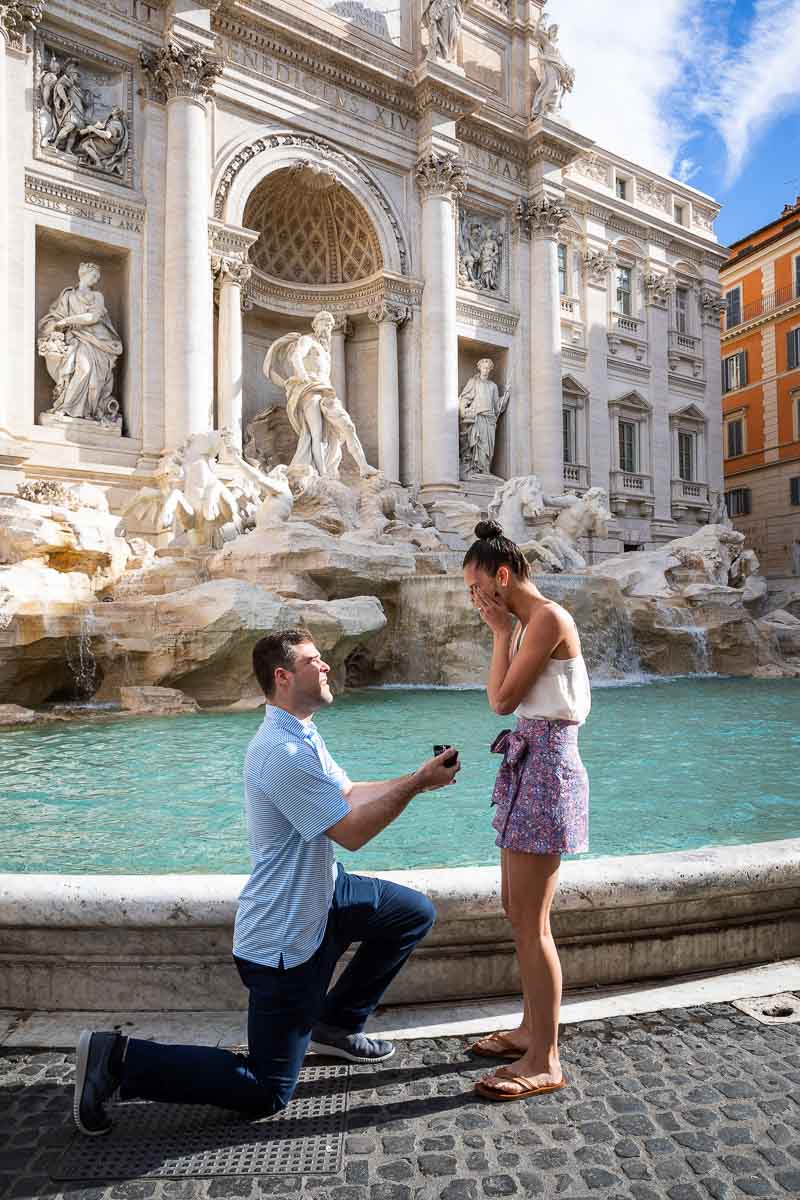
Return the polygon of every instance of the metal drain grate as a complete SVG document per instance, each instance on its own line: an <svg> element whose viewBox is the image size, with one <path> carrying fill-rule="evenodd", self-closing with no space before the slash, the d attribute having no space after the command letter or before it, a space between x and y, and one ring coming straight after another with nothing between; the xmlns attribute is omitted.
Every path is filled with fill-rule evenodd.
<svg viewBox="0 0 800 1200"><path fill-rule="evenodd" d="M110 1134L93 1139L76 1132L50 1176L59 1181L259 1175L291 1175L338 1172L341 1166L347 1104L349 1068L346 1064L303 1068L294 1098L285 1110L273 1117L252 1121L225 1110L203 1106L165 1104L135 1101L113 1107L114 1126Z"/></svg>

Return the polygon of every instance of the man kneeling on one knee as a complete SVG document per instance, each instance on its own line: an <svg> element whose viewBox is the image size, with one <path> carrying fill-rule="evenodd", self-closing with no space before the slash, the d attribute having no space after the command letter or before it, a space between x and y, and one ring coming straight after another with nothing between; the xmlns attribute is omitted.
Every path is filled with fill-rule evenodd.
<svg viewBox="0 0 800 1200"><path fill-rule="evenodd" d="M453 783L460 765L444 766L451 749L425 763L412 774L384 782L353 783L333 759L310 717L333 701L326 665L308 630L296 629L265 637L253 649L254 672L267 698L265 717L245 756L245 794L252 872L240 896L235 925L233 955L241 978L249 992L248 1053L244 1055L217 1048L160 1044L111 1033L83 1032L78 1043L74 1113L80 1131L93 1135L106 1133L112 1124L103 1104L118 1090L121 1098L214 1105L257 1115L273 1115L291 1100L307 1049L356 1062L375 1062L393 1055L393 1044L364 1035L364 1025L384 992L435 920L435 910L426 896L388 881L348 873L335 860L333 842L351 851L361 848L398 817L415 795ZM332 989L328 990L338 960L352 943L361 944Z"/></svg>

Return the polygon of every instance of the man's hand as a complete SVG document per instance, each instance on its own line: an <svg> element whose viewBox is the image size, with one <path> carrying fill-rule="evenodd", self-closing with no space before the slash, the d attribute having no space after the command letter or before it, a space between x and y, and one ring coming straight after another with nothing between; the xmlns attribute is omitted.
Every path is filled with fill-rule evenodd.
<svg viewBox="0 0 800 1200"><path fill-rule="evenodd" d="M462 768L459 760L451 767L445 766L445 760L451 757L454 752L453 747L448 747L443 753L425 762L415 773L416 784L419 792L436 790L455 782L455 777Z"/></svg>

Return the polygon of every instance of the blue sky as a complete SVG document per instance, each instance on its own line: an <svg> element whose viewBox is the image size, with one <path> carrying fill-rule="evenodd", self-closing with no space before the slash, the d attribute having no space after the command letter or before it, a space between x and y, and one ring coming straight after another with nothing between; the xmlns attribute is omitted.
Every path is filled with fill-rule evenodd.
<svg viewBox="0 0 800 1200"><path fill-rule="evenodd" d="M720 241L726 244L769 222L800 193L800 0L549 0L550 17L559 24L562 54L576 70L575 90L564 104L564 116L599 144L651 169L680 178L714 197L724 206L715 226Z"/></svg>

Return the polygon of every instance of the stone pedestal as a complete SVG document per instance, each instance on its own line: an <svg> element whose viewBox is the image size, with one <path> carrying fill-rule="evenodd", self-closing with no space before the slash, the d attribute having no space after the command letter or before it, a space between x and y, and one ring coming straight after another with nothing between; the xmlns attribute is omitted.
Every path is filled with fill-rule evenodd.
<svg viewBox="0 0 800 1200"><path fill-rule="evenodd" d="M378 326L378 466L389 482L399 482L400 474L399 448L400 421L397 328L409 317L408 308L381 303L370 309L369 316Z"/></svg>
<svg viewBox="0 0 800 1200"><path fill-rule="evenodd" d="M456 155L432 150L417 162L416 177L422 200L422 261L425 284L422 299L422 496L425 501L459 490L458 357L456 322L456 241L453 205L466 186L463 165Z"/></svg>
<svg viewBox="0 0 800 1200"><path fill-rule="evenodd" d="M169 331L165 354L165 442L170 447L178 446L193 434L211 429L212 381L212 283L208 265L208 140L206 100L222 67L203 48L193 45L189 49L172 42L157 51L142 51L142 62L158 97L167 102L167 139L164 267L165 328Z"/></svg>

